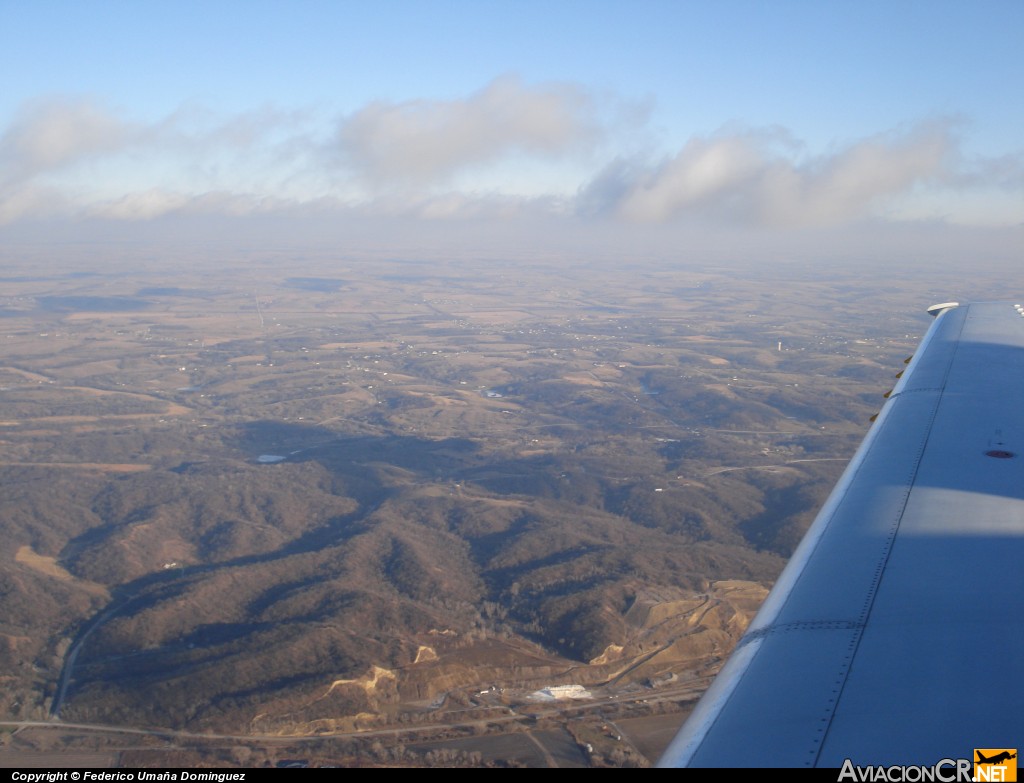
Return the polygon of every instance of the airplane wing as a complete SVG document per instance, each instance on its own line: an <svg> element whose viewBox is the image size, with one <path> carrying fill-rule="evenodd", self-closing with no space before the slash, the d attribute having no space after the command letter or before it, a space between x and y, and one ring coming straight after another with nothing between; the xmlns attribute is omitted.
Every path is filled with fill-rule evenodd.
<svg viewBox="0 0 1024 783"><path fill-rule="evenodd" d="M1024 712L1019 701L1024 685L1024 307L1010 303L944 304L930 309L937 317L864 441L733 654L661 760L660 766L842 767L846 758L858 765L933 765L943 759L974 759L974 748L1015 748L1024 742Z"/></svg>

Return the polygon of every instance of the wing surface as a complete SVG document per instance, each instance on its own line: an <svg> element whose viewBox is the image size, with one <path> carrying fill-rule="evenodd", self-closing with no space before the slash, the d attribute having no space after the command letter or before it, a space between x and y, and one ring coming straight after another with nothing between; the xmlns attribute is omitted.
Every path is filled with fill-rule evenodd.
<svg viewBox="0 0 1024 783"><path fill-rule="evenodd" d="M847 757L857 765L933 764L944 758L973 758L973 749L1024 745L1024 604L1024 317L1013 303L944 305L875 423L736 650L660 762L661 766L841 766Z"/></svg>

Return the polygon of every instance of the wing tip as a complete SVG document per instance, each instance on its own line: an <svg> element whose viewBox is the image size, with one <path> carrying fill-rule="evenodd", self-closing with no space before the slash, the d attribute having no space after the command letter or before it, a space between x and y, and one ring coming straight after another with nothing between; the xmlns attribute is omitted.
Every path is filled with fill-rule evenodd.
<svg viewBox="0 0 1024 783"><path fill-rule="evenodd" d="M946 310L955 308L959 306L960 302L945 302L943 303L935 304L927 308L928 315L935 317Z"/></svg>

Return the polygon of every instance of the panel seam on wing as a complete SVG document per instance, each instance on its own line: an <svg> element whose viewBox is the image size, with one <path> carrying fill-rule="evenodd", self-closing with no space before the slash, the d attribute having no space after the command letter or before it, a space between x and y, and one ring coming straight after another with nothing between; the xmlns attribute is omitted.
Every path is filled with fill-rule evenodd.
<svg viewBox="0 0 1024 783"><path fill-rule="evenodd" d="M861 630L864 626L864 622L849 620L809 620L805 621L795 621L764 627L746 634L737 645L737 648L756 640L777 634L798 631L831 630Z"/></svg>
<svg viewBox="0 0 1024 783"><path fill-rule="evenodd" d="M885 569L894 547L905 510L914 486L921 462L931 436L931 432L940 407L948 378L958 352L967 312L970 308L965 308L964 315L956 332L956 341L942 374L942 384L929 390L936 395L920 445L912 462L905 491L881 553L857 623L852 626L855 632L843 661L837 673L833 698L829 700L822 719L824 724L812 743L815 747L813 767L817 765L846 683L852 663L857 653L884 576ZM925 391L925 389L902 389L899 397L910 391ZM869 451L875 447L873 442Z"/></svg>

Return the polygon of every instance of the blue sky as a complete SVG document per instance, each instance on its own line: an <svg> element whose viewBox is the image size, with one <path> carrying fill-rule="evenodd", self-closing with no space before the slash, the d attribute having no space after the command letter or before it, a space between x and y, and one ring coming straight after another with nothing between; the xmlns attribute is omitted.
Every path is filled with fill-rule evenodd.
<svg viewBox="0 0 1024 783"><path fill-rule="evenodd" d="M684 227L788 234L865 224L955 226L1012 233L1024 220L1024 2L738 2L344 2L117 2L0 0L0 226L30 226L39 221L144 223L175 215L234 216L331 214L403 221L518 221L522 227L586 222L607 232Z"/></svg>

